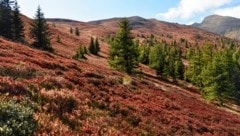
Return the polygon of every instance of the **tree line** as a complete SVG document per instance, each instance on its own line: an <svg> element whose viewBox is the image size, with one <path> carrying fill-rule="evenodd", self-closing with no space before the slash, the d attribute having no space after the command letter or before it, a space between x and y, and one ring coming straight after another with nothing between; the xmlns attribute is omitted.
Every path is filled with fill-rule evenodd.
<svg viewBox="0 0 240 136"><path fill-rule="evenodd" d="M131 34L131 28L128 19L123 19L119 24L119 29L115 36L108 39L108 41L110 44L109 63L112 67L116 69L127 73L128 74L134 74L135 68L137 68L139 63L145 64L152 68L156 70L156 74L160 79L165 79L171 76L174 82L178 79L184 80L193 84L199 87L201 91L201 95L205 98L209 100L216 100L222 102L227 99L232 99L240 103L240 48L236 46L232 43L229 45L222 46L210 45L207 44L200 48L201 47L197 47L188 49L185 55L188 63L189 64L185 66L183 63L183 57L181 49L177 45L176 41L174 41L170 44L168 44L164 41L158 42L152 34L145 44L140 45L138 41L134 41L134 39Z"/></svg>

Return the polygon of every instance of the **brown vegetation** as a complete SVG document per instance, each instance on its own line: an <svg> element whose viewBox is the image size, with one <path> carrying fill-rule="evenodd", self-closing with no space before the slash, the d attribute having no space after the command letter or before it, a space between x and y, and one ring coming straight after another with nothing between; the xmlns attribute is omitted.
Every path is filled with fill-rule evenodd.
<svg viewBox="0 0 240 136"><path fill-rule="evenodd" d="M37 105L35 117L39 125L36 135L42 135L46 134L57 135L157 135L240 135L240 119L238 114L234 114L219 108L202 100L199 94L186 89L165 81L160 81L156 79L152 70L145 66L141 66L143 73L130 78L131 84L123 85L124 74L111 69L107 64L107 58L108 46L104 41L105 35L113 33L114 29L98 25L93 25L82 23L67 23L55 22L51 29L53 34L52 41L53 46L56 51L54 55L46 52L33 49L27 46L0 39L0 92L6 94L11 97L21 100L25 97L29 97L29 99ZM165 29L170 29L174 39L183 38L194 40L191 32L197 31L204 37L215 39L219 37L210 33L205 33L197 29L186 26L173 25L161 22L158 27L162 30L155 34L161 39L161 33L165 35ZM78 61L71 59L75 52L79 44L87 45L91 35L101 38L100 45L101 49L100 56L87 55L88 60ZM69 32L70 26L79 28L80 32L79 38ZM142 31L147 35L151 35L152 31L142 28L133 31L136 35ZM61 43L56 42L57 34L61 39Z"/></svg>

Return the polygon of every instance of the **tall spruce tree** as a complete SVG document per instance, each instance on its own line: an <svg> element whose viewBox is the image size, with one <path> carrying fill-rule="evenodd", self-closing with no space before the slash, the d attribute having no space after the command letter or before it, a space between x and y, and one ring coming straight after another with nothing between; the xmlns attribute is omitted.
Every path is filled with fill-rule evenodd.
<svg viewBox="0 0 240 136"><path fill-rule="evenodd" d="M20 13L19 8L17 1L15 1L15 4L13 8L13 28L14 34L13 32L14 40L16 41L23 42L24 40L24 27L23 22L20 17Z"/></svg>
<svg viewBox="0 0 240 136"><path fill-rule="evenodd" d="M94 38L92 36L90 39L89 48L88 49L91 54L95 54L95 47Z"/></svg>
<svg viewBox="0 0 240 136"><path fill-rule="evenodd" d="M119 29L115 37L113 42L111 43L110 48L109 64L114 68L119 69L117 70L123 71L129 74L131 74L134 70L134 69L137 65L138 51L136 46L133 42L131 35L131 30L129 22L126 18L119 22Z"/></svg>
<svg viewBox="0 0 240 136"><path fill-rule="evenodd" d="M98 55L98 53L100 50L100 46L98 40L98 38L95 39L95 41L93 37L91 37L90 41L89 48L88 48L90 53L96 55Z"/></svg>
<svg viewBox="0 0 240 136"><path fill-rule="evenodd" d="M51 47L50 40L50 33L48 25L44 17L44 15L42 11L41 10L40 6L39 6L36 13L33 23L32 22L32 27L30 31L31 31L31 35L34 40L34 43L33 41L32 46L34 46L36 48L48 51L53 51L53 48Z"/></svg>
<svg viewBox="0 0 240 136"><path fill-rule="evenodd" d="M0 3L0 35L4 37L9 39L13 39L13 24L11 6L13 3L13 1L11 0L1 0Z"/></svg>

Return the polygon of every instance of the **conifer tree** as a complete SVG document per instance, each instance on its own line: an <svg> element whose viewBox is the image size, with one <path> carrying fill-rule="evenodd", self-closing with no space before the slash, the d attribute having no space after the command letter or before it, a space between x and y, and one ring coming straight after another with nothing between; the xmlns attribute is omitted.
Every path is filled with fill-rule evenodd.
<svg viewBox="0 0 240 136"><path fill-rule="evenodd" d="M181 59L177 59L175 63L175 76L179 79L183 80L184 79L184 75L185 69L184 65Z"/></svg>
<svg viewBox="0 0 240 136"><path fill-rule="evenodd" d="M13 24L11 6L13 3L13 1L11 0L0 0L0 35L4 37L9 39L13 39Z"/></svg>
<svg viewBox="0 0 240 136"><path fill-rule="evenodd" d="M190 48L186 51L185 58L189 60L191 59L191 58L194 54L194 49Z"/></svg>
<svg viewBox="0 0 240 136"><path fill-rule="evenodd" d="M164 51L163 53L163 49L160 44L158 44L156 45L152 47L151 47L149 55L149 66L154 69L156 70L157 77L158 76L162 76L164 70L165 62L166 64L165 57L166 57Z"/></svg>
<svg viewBox="0 0 240 136"><path fill-rule="evenodd" d="M227 50L224 50L226 51L216 52L211 62L208 64L207 68L204 68L202 72L202 77L203 89L204 93L202 94L203 96L204 97L211 100L214 99L220 100L222 103L222 98L225 98L230 95L232 90L234 90L234 87L231 81L231 74L232 64L233 64L230 58L230 56L231 56Z"/></svg>
<svg viewBox="0 0 240 136"><path fill-rule="evenodd" d="M236 49L233 54L233 61L234 65L233 74L231 80L232 78L232 82L234 86L234 90L232 94L233 98L235 98L235 99L240 105L240 50L238 49Z"/></svg>
<svg viewBox="0 0 240 136"><path fill-rule="evenodd" d="M73 57L73 59L79 60L80 59L86 59L85 54L85 50L83 46L81 45L80 45L76 52L76 53Z"/></svg>
<svg viewBox="0 0 240 136"><path fill-rule="evenodd" d="M41 10L40 6L39 6L36 13L33 23L31 24L32 26L30 32L31 30L31 35L34 40L34 42L32 44L33 47L44 50L49 51L53 51L53 49L50 43L50 33L49 28L43 13Z"/></svg>
<svg viewBox="0 0 240 136"><path fill-rule="evenodd" d="M13 10L13 27L14 35L13 33L14 37L15 42L16 41L23 42L24 40L24 27L23 22L20 17L20 13L19 8L17 1L15 1L15 4Z"/></svg>
<svg viewBox="0 0 240 136"><path fill-rule="evenodd" d="M95 46L94 39L95 38L91 37L89 45L89 48L88 49L91 54L95 54Z"/></svg>
<svg viewBox="0 0 240 136"><path fill-rule="evenodd" d="M171 76L173 79L174 82L176 80L175 69L175 60L177 52L175 48L174 50L170 51L169 55L168 56L168 63L167 70L168 68L167 73L164 74Z"/></svg>
<svg viewBox="0 0 240 136"><path fill-rule="evenodd" d="M189 81L194 84L198 86L198 87L202 87L202 77L201 79L202 65L203 65L201 59L201 53L200 49L196 49L192 52L194 52L192 56L189 61L189 66L188 64L187 70L185 74L185 80Z"/></svg>
<svg viewBox="0 0 240 136"><path fill-rule="evenodd" d="M76 27L75 30L75 35L77 36L81 35L80 34L78 27Z"/></svg>
<svg viewBox="0 0 240 136"><path fill-rule="evenodd" d="M94 45L95 47L95 55L98 55L98 53L100 50L100 46L98 41L98 37L97 39L96 37Z"/></svg>
<svg viewBox="0 0 240 136"><path fill-rule="evenodd" d="M175 48L175 58L174 62L175 60L174 64L175 70L174 69L175 73L175 77L179 79L184 79L184 73L185 69L184 65L182 61L182 52L180 48L178 47L179 48Z"/></svg>
<svg viewBox="0 0 240 136"><path fill-rule="evenodd" d="M100 50L100 46L98 40L98 38L95 39L95 41L93 37L91 37L90 41L89 48L88 48L90 53L96 55L98 55L98 53Z"/></svg>
<svg viewBox="0 0 240 136"><path fill-rule="evenodd" d="M134 71L134 69L137 65L138 51L136 46L133 42L131 35L131 30L129 22L126 18L122 20L121 20L119 24L119 29L114 39L110 46L110 50L109 63L112 67L130 74Z"/></svg>
<svg viewBox="0 0 240 136"><path fill-rule="evenodd" d="M138 48L139 52L139 56L138 60L140 63L148 65L149 63L149 59L150 47L147 45L143 45L139 46L139 50Z"/></svg>

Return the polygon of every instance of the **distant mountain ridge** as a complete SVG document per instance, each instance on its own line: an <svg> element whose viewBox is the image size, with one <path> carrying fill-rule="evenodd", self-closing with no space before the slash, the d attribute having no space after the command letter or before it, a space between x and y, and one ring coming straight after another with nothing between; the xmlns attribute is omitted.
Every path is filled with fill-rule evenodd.
<svg viewBox="0 0 240 136"><path fill-rule="evenodd" d="M139 27L140 27L144 26L150 22L150 20L137 16L133 16L133 17L126 18L130 21L130 23L134 28ZM120 20L124 18L111 18L109 19L98 20L96 21L91 21L89 22L90 24L99 25L103 24L107 22L119 21Z"/></svg>
<svg viewBox="0 0 240 136"><path fill-rule="evenodd" d="M227 37L217 34L201 29L194 27L190 25L182 25L180 24L167 22L155 19L147 19L137 16L133 16L131 17L127 17L133 30L132 33L135 37L139 37L141 42L144 38L142 37L148 37L152 34L160 41L164 40L168 42L169 43L173 42L174 40L178 42L179 41L187 39L186 40L188 45L186 46L193 46L197 43L196 42L200 45L202 45L206 42L216 44L220 43L222 38L226 38ZM117 30L119 21L124 18L122 17L114 17L116 18L105 19L93 21L85 22L88 24L100 27L100 28L104 28L102 31L104 36L105 35L110 35L114 33ZM185 46L186 42L182 42L178 45L184 48L187 47ZM98 30L98 33L102 32Z"/></svg>
<svg viewBox="0 0 240 136"><path fill-rule="evenodd" d="M81 21L74 20L70 19L56 18L47 18L46 20L50 22L59 22L72 23L80 23Z"/></svg>
<svg viewBox="0 0 240 136"><path fill-rule="evenodd" d="M240 19L238 18L230 17L228 16L212 15L207 17L201 22L203 23L196 23L192 25L192 26L205 30L222 35L233 39L240 40Z"/></svg>

